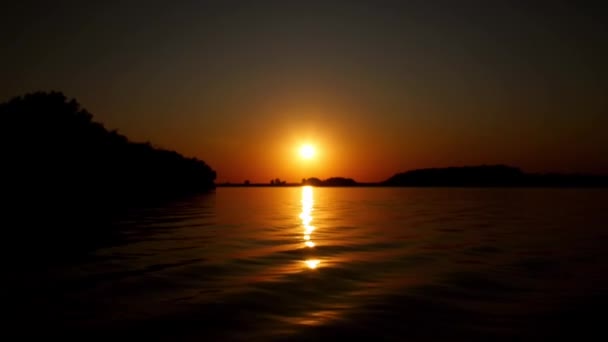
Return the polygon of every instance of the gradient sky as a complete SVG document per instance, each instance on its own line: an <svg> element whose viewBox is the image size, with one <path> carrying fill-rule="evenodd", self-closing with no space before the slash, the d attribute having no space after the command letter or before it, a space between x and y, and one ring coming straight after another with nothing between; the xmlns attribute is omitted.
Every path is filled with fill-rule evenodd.
<svg viewBox="0 0 608 342"><path fill-rule="evenodd" d="M76 99L101 122L137 141L145 141L205 160L218 172L218 182L267 181L276 177L296 182L305 177L349 176L360 181L377 181L411 168L504 163L535 172L550 171L608 173L608 16L599 4L557 1L147 1L19 1L3 5L0 14L0 76L0 101L35 90L58 90ZM297 147L307 141L317 146L318 158L307 162L298 159Z"/></svg>

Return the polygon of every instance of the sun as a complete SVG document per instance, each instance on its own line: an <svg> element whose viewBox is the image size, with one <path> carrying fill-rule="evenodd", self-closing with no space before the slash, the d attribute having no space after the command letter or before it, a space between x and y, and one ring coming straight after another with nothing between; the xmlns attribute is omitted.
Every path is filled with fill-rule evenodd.
<svg viewBox="0 0 608 342"><path fill-rule="evenodd" d="M316 152L315 147L309 144L305 144L300 147L299 152L300 156L304 159L311 159L315 156Z"/></svg>

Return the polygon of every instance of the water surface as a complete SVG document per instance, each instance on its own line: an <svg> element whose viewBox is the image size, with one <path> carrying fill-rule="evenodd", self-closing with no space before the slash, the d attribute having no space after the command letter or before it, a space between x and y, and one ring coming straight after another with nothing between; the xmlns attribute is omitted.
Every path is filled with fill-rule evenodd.
<svg viewBox="0 0 608 342"><path fill-rule="evenodd" d="M340 188L291 187L287 188L219 188L213 193L158 206L134 209L115 219L110 227L118 231L121 238L94 250L86 260L57 264L46 269L40 281L19 284L29 295L20 299L30 319L48 323L49 329L61 334L85 334L97 336L119 336L132 333L142 338L177 340L297 340L348 338L371 338L385 340L504 340L583 336L601 331L603 313L594 311L607 303L608 257L608 190L592 189Z"/></svg>

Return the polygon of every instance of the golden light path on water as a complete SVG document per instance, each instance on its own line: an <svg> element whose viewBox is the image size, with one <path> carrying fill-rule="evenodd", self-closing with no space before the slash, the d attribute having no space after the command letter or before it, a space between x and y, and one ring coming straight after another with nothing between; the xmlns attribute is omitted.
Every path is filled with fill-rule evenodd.
<svg viewBox="0 0 608 342"><path fill-rule="evenodd" d="M313 190L312 186L303 186L302 189L302 197L301 201L302 207L302 211L299 216L301 220L304 229L304 233L303 238L305 246L309 248L314 248L315 244L312 240L311 236L315 228L311 223L313 219L312 214L314 201ZM305 261L305 265L310 269L316 269L321 261L317 259L309 259Z"/></svg>

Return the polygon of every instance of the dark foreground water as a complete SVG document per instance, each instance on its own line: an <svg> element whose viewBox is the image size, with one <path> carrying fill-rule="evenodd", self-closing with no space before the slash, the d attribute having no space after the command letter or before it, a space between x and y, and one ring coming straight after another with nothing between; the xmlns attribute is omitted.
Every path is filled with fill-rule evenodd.
<svg viewBox="0 0 608 342"><path fill-rule="evenodd" d="M23 337L31 333L97 339L119 339L130 335L142 340L303 340L348 338L403 341L588 339L593 334L604 334L608 297L608 191L599 189L508 189L304 188L219 188L214 193L158 207L134 209L115 219L111 226L118 236L77 262L62 261L32 272L23 271L4 281L19 289L7 294L17 306L10 314Z"/></svg>

